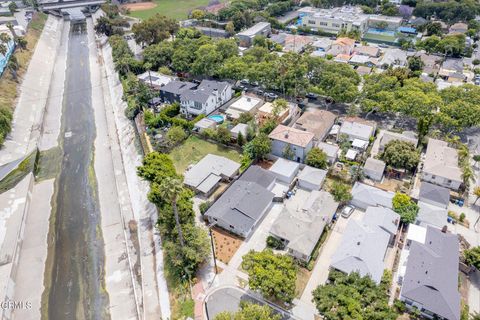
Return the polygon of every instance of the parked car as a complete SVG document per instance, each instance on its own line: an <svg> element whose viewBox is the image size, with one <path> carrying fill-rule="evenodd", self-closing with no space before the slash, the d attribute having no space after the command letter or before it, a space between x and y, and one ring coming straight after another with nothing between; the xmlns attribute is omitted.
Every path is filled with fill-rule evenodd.
<svg viewBox="0 0 480 320"><path fill-rule="evenodd" d="M247 79L243 79L239 82L244 85L248 85L249 84L249 80Z"/></svg>
<svg viewBox="0 0 480 320"><path fill-rule="evenodd" d="M309 99L316 100L318 97L318 95L314 93L310 93L312 92L308 93L307 92L306 97Z"/></svg>
<svg viewBox="0 0 480 320"><path fill-rule="evenodd" d="M259 84L256 80L255 82L252 82L251 85L255 87L259 86Z"/></svg>
<svg viewBox="0 0 480 320"><path fill-rule="evenodd" d="M278 95L273 93L267 92L263 95L268 99L274 100L278 98Z"/></svg>
<svg viewBox="0 0 480 320"><path fill-rule="evenodd" d="M342 217L347 218L353 213L354 209L354 207L350 205L348 205L343 208L341 213Z"/></svg>

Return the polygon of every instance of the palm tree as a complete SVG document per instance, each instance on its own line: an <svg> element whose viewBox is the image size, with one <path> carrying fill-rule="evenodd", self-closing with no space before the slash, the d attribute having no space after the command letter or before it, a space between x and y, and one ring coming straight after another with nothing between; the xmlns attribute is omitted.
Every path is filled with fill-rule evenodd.
<svg viewBox="0 0 480 320"><path fill-rule="evenodd" d="M159 187L159 194L164 201L171 201L177 228L178 230L180 245L184 248L184 241L182 229L180 223L177 205L177 199L180 194L183 190L182 183L178 178L167 177L160 182Z"/></svg>
<svg viewBox="0 0 480 320"><path fill-rule="evenodd" d="M19 66L18 67L18 62L15 55L12 55L9 60L7 64L7 68L8 68L12 76L13 80L17 81L17 73Z"/></svg>
<svg viewBox="0 0 480 320"><path fill-rule="evenodd" d="M476 186L474 189L473 193L476 197L476 199L474 203L475 204L478 200L480 197L480 186Z"/></svg>
<svg viewBox="0 0 480 320"><path fill-rule="evenodd" d="M0 43L0 54L4 56L5 56L7 52L7 48L5 44L4 43Z"/></svg>

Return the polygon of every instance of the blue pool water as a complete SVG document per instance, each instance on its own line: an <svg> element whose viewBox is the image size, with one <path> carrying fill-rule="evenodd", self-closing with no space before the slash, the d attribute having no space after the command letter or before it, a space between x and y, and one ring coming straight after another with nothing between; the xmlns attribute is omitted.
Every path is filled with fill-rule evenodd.
<svg viewBox="0 0 480 320"><path fill-rule="evenodd" d="M376 34L388 36L395 36L395 31L385 30L374 28L369 28L367 31L367 33L374 34Z"/></svg>
<svg viewBox="0 0 480 320"><path fill-rule="evenodd" d="M220 115L210 115L212 116L208 116L208 118L213 120L219 124L220 124L224 122L224 117Z"/></svg>

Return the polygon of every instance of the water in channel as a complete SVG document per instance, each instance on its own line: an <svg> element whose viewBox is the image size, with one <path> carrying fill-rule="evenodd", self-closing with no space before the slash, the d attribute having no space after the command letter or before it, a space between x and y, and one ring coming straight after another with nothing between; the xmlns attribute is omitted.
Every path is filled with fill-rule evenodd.
<svg viewBox="0 0 480 320"><path fill-rule="evenodd" d="M60 174L57 180L54 208L54 231L55 241L52 249L52 272L48 295L48 319L54 320L83 319L108 319L108 296L104 288L104 255L103 242L100 224L100 217L95 174L93 169L95 128L91 94L91 83L89 63L89 51L86 24L71 24L69 38L62 121L62 139L63 157Z"/></svg>

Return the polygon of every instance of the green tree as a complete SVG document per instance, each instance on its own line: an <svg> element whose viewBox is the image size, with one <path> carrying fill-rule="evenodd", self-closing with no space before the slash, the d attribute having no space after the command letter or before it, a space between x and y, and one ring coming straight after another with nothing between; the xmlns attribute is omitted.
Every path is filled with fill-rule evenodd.
<svg viewBox="0 0 480 320"><path fill-rule="evenodd" d="M222 57L221 53L217 49L217 47L213 44L207 44L200 46L197 52L196 58L192 65L192 72L196 75L207 76L211 76L215 74L218 70L222 61Z"/></svg>
<svg viewBox="0 0 480 320"><path fill-rule="evenodd" d="M305 160L305 163L310 166L321 169L326 169L328 166L328 161L326 153L317 147L313 147L308 153Z"/></svg>
<svg viewBox="0 0 480 320"><path fill-rule="evenodd" d="M6 107L0 106L0 147L4 142L7 135L11 130L11 124L13 117L12 113L10 109Z"/></svg>
<svg viewBox="0 0 480 320"><path fill-rule="evenodd" d="M427 24L425 28L426 31L428 36L432 36L433 35L438 36L442 36L443 32L441 23L437 22L431 22Z"/></svg>
<svg viewBox="0 0 480 320"><path fill-rule="evenodd" d="M132 30L134 34L135 41L140 45L144 46L159 43L164 40L172 36L178 31L179 27L176 20L157 14L139 23L133 25Z"/></svg>
<svg viewBox="0 0 480 320"><path fill-rule="evenodd" d="M243 134L241 133L243 132L238 132L237 137L237 143L240 147L244 145L245 143L245 138Z"/></svg>
<svg viewBox="0 0 480 320"><path fill-rule="evenodd" d="M378 286L369 276L361 277L356 271L347 275L338 271L331 271L329 275L329 283L317 287L313 292L313 301L321 315L328 320L361 319L372 319L395 320L398 316L388 304L388 288L386 288L387 279L383 278L382 283Z"/></svg>
<svg viewBox="0 0 480 320"><path fill-rule="evenodd" d="M264 159L267 154L270 153L271 149L271 141L266 134L262 133L259 133L256 137L244 146L244 150L249 157L251 159L255 159L257 160Z"/></svg>
<svg viewBox="0 0 480 320"><path fill-rule="evenodd" d="M16 3L12 1L13 2L10 2L8 6L9 10L12 15L15 13L18 8Z"/></svg>
<svg viewBox="0 0 480 320"><path fill-rule="evenodd" d="M216 135L217 141L218 141L223 144L227 144L230 143L232 136L231 138L231 133L227 128L223 126L219 126L217 129Z"/></svg>
<svg viewBox="0 0 480 320"><path fill-rule="evenodd" d="M181 180L177 178L168 177L157 183L152 183L151 190L149 196L150 200L154 195L158 195L163 201L167 201L171 202L175 219L180 245L182 248L185 246L185 242L178 212L177 204L177 200L179 195L183 189Z"/></svg>
<svg viewBox="0 0 480 320"><path fill-rule="evenodd" d="M386 145L381 157L385 162L386 164L395 168L403 168L409 170L413 170L417 166L420 159L420 155L413 144L405 141L397 140L393 140Z"/></svg>
<svg viewBox="0 0 480 320"><path fill-rule="evenodd" d="M411 200L410 196L399 192L397 192L393 198L392 201L393 210L399 214L402 222L407 223L413 223L415 220L419 210L419 208L417 204Z"/></svg>
<svg viewBox="0 0 480 320"><path fill-rule="evenodd" d="M293 259L289 255L274 254L272 250L267 249L260 252L251 251L243 257L242 267L249 276L249 285L251 289L260 291L264 297L285 302L291 302L295 295L296 269Z"/></svg>
<svg viewBox="0 0 480 320"><path fill-rule="evenodd" d="M416 56L413 56L408 59L408 68L413 72L422 70L424 66L424 64L420 57Z"/></svg>
<svg viewBox="0 0 480 320"><path fill-rule="evenodd" d="M480 270L480 246L479 246L464 250L463 254L465 259L465 262L470 265L475 267L478 270Z"/></svg>
<svg viewBox="0 0 480 320"><path fill-rule="evenodd" d="M210 256L210 242L206 231L200 227L195 226L194 223L188 223L183 225L184 235L185 233L185 246L180 245L176 242L168 240L164 245L166 258L165 259L166 263L171 265L178 276L186 276L190 279L193 278L199 267Z"/></svg>
<svg viewBox="0 0 480 320"><path fill-rule="evenodd" d="M246 302L242 302L240 305L240 310L234 313L228 312L223 312L217 315L213 320L280 320L281 316L273 313L273 310L267 305L259 305L254 303Z"/></svg>
<svg viewBox="0 0 480 320"><path fill-rule="evenodd" d="M171 146L175 146L179 144L187 138L187 135L184 129L180 126L172 126L168 131L166 135L166 140L168 145Z"/></svg>
<svg viewBox="0 0 480 320"><path fill-rule="evenodd" d="M137 168L137 174L144 179L150 182L159 182L168 177L178 177L173 162L169 156L169 155L156 152L151 152L145 156L141 166Z"/></svg>
<svg viewBox="0 0 480 320"><path fill-rule="evenodd" d="M288 143L284 148L282 152L282 157L289 160L293 160L295 156L295 153L291 146Z"/></svg>
<svg viewBox="0 0 480 320"><path fill-rule="evenodd" d="M345 203L351 200L353 198L352 197L349 185L336 181L334 181L330 187L329 193L330 192L334 198L334 200L341 203Z"/></svg>

